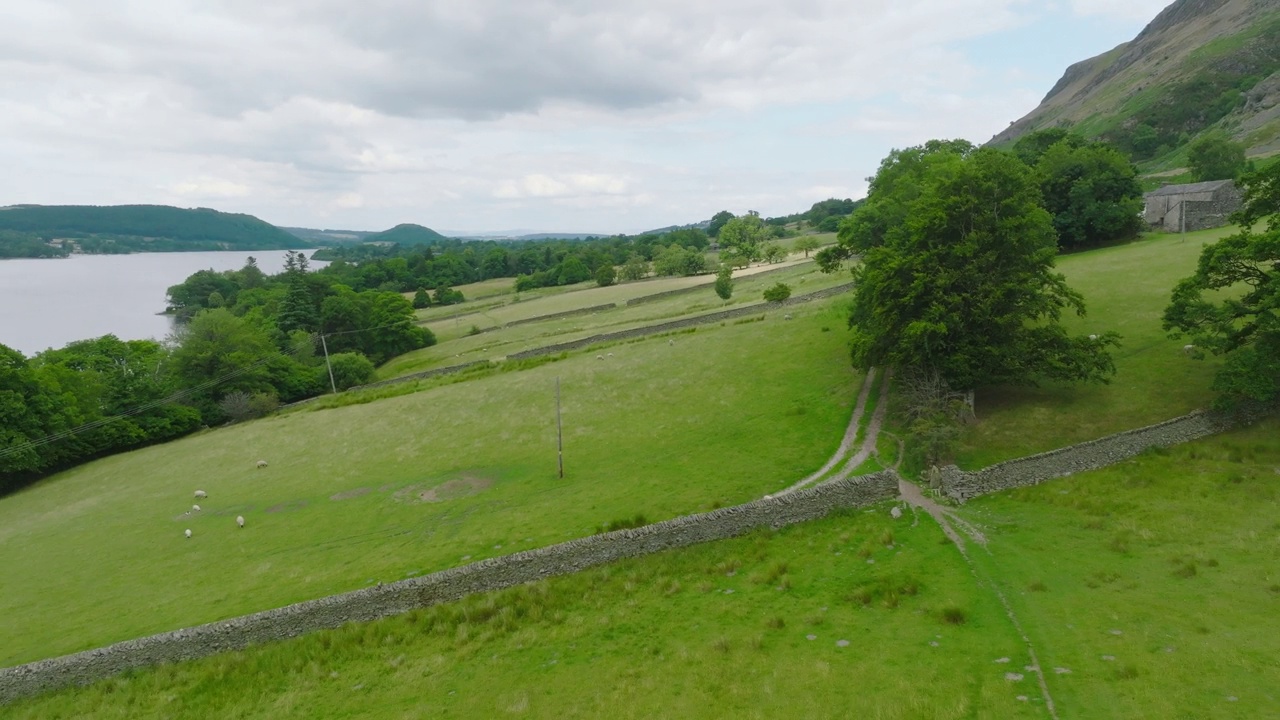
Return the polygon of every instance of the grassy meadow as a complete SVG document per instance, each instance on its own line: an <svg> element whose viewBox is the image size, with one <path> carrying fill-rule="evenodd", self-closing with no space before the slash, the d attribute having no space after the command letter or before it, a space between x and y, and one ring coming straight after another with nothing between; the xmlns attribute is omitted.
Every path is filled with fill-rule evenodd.
<svg viewBox="0 0 1280 720"><path fill-rule="evenodd" d="M763 320L700 328L695 332L613 346L605 362L592 349L555 362L374 402L314 412L295 412L208 432L78 467L0 501L0 567L5 567L5 591L0 596L0 666L72 652L159 631L220 619L590 534L601 524L642 514L651 521L741 502L778 490L822 465L839 444L861 379L848 365L840 312L829 302L792 309L792 322L773 312ZM566 478L557 479L554 385L561 378ZM209 492L200 512L188 515L196 488ZM234 525L237 514L248 519L244 531Z"/></svg>
<svg viewBox="0 0 1280 720"><path fill-rule="evenodd" d="M1059 718L1256 718L1280 716L1280 635L1273 626L1280 595L1280 421L1249 429L1136 458L1111 468L977 500L955 511L986 534L987 546L968 545L969 564L926 514L890 519L887 504L799 526L666 553L407 614L175 666L167 666L21 702L9 709L13 718L130 717L568 717L1049 718L1027 650L995 593L998 588L1032 643Z"/></svg>
<svg viewBox="0 0 1280 720"><path fill-rule="evenodd" d="M525 299L457 318L425 323L441 341L438 345L405 354L391 360L379 368L378 379L385 379L433 368L478 360L493 360L521 351L601 333L641 327L689 315L707 313L740 305L761 303L764 289L778 282L788 283L796 296L849 282L847 273L830 275L819 272L812 262L760 267L778 272L758 277L754 274L735 276L733 296L726 302L715 295L708 277L663 278L605 287L591 286L575 292L560 293L533 299ZM620 307L592 314L529 323L497 331L471 335L473 327L485 330L501 327L505 323L550 315L579 308L592 307L699 285L707 285L701 289L629 307ZM845 326L843 317L832 328L842 331Z"/></svg>
<svg viewBox="0 0 1280 720"><path fill-rule="evenodd" d="M1192 274L1203 246L1235 231L1232 227L1185 234L1152 234L1134 243L1059 257L1058 268L1085 298L1087 315L1082 318L1071 315L1063 319L1070 332L1084 334L1114 331L1122 334L1121 346L1113 351L1117 373L1108 385L1071 385L1048 383L1032 388L982 388L975 394L978 423L966 431L957 463L970 470L998 462L1165 420L1211 404L1213 397L1209 384L1221 361L1214 358L1191 359L1182 352L1186 339L1171 339L1161 327L1161 318L1176 282Z"/></svg>

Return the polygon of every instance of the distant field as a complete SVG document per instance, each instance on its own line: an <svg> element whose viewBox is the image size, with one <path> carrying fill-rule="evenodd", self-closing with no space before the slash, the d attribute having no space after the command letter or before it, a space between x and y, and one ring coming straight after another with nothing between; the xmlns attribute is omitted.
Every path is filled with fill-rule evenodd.
<svg viewBox="0 0 1280 720"><path fill-rule="evenodd" d="M601 333L648 325L690 314L710 312L743 304L761 303L763 290L776 282L787 282L796 295L812 292L848 282L848 273L823 274L811 262L788 265L785 270L765 276L735 276L734 294L728 302L720 300L711 287L629 307L622 307L587 316L579 316L526 324L495 332L470 335L472 325L482 329L491 328L515 319L532 318L570 310L622 301L615 299L626 296L604 292L632 288L631 284L605 288L595 287L536 300L523 301L484 314L427 324L442 341L439 345L406 354L393 359L378 369L378 378L384 379L442 366L477 360L498 358L521 351ZM647 281L637 297L689 286L662 281ZM842 318L832 326L842 330L845 324ZM683 278L682 280L708 280L699 278Z"/></svg>
<svg viewBox="0 0 1280 720"><path fill-rule="evenodd" d="M1000 589L1034 648L1059 718L1259 718L1280 716L1280 634L1274 631L1275 607L1280 601L1280 441L1280 421L1255 428L1140 457L1109 469L974 501L957 512L987 534L988 546L969 545L973 571L927 515L891 521L885 505L808 524L653 556L402 616L129 676L20 703L9 710L14 718L225 716L238 717L566 717L1047 718L1029 653L991 588Z"/></svg>
<svg viewBox="0 0 1280 720"><path fill-rule="evenodd" d="M1161 317L1175 283L1193 272L1202 247L1234 231L1228 228L1186 234L1154 234L1128 245L1059 257L1058 265L1072 287L1083 293L1088 312L1085 318L1067 317L1065 324L1074 333L1120 332L1123 345L1114 354L1118 373L1109 385L1061 385L1049 382L1038 388L987 388L976 393L979 423L967 432L959 460L962 467L974 468L1171 418L1211 404L1210 381L1220 362L1216 359L1193 360L1182 353L1186 340L1170 339L1161 327Z"/></svg>
<svg viewBox="0 0 1280 720"><path fill-rule="evenodd" d="M235 426L84 465L0 501L0 560L6 590L0 594L0 666L39 658L329 594L588 534L601 524L639 514L657 520L747 500L781 488L820 466L839 444L861 378L848 366L840 315L829 302L795 309L795 319L707 327L675 337L615 346L607 363L589 351L518 373L507 373L362 405L290 414ZM562 386L567 477L555 478L554 378ZM184 517L196 488L210 493L199 514ZM240 532L232 519L244 514L249 526ZM253 468L259 457L271 463L265 471Z"/></svg>

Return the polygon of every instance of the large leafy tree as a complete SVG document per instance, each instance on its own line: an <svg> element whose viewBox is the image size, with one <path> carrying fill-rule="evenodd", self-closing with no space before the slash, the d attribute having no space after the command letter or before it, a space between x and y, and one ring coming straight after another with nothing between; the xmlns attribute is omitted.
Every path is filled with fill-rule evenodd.
<svg viewBox="0 0 1280 720"><path fill-rule="evenodd" d="M722 248L730 249L748 262L762 259L761 245L767 235L763 221L755 211L751 211L744 215L732 218L720 229L719 240Z"/></svg>
<svg viewBox="0 0 1280 720"><path fill-rule="evenodd" d="M1195 274L1177 283L1163 317L1164 327L1176 336L1186 333L1196 346L1226 359L1214 381L1219 407L1233 407L1249 401L1265 403L1280 399L1280 163L1245 176L1240 181L1244 192L1244 206L1236 218L1242 230L1203 249Z"/></svg>
<svg viewBox="0 0 1280 720"><path fill-rule="evenodd" d="M1105 143L1076 144L1066 139L1049 147L1035 165L1046 209L1051 213L1061 250L1072 250L1136 237L1142 227L1142 190L1137 178L1136 169L1127 157Z"/></svg>
<svg viewBox="0 0 1280 720"><path fill-rule="evenodd" d="M872 181L867 203L842 227L839 250L826 256L827 267L838 264L838 254L862 253L863 263L854 269L856 288L851 316L853 362L862 367L882 365L917 374L938 374L950 387L970 389L993 384L1029 384L1038 380L1105 381L1115 370L1107 348L1117 343L1119 336L1070 337L1059 322L1064 309L1084 314L1084 301L1054 269L1056 237L1049 213L1043 209L1034 172L1012 154L992 149L974 149L966 143L934 143L892 154Z"/></svg>

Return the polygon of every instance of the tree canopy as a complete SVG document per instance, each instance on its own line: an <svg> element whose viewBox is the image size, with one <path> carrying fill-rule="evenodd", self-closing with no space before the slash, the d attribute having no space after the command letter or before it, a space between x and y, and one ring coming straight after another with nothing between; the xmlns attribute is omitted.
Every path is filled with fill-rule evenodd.
<svg viewBox="0 0 1280 720"><path fill-rule="evenodd" d="M1209 134L1198 139L1189 146L1187 152L1188 166L1195 181L1206 181L1235 179L1248 168L1244 145L1233 141L1221 134Z"/></svg>
<svg viewBox="0 0 1280 720"><path fill-rule="evenodd" d="M1053 268L1057 242L1050 214L1043 208L1035 173L1012 154L994 149L974 149L969 143L936 141L890 154L871 183L869 199L842 227L837 251L819 253L828 269L856 251L862 253L862 264L854 269L856 286L850 324L853 331L852 358L857 366L891 366L907 372L937 373L953 388L972 388L996 384L1029 384L1039 380L1106 381L1115 369L1107 348L1118 343L1118 336L1070 337L1059 322L1064 309L1084 314L1084 301Z"/></svg>
<svg viewBox="0 0 1280 720"><path fill-rule="evenodd" d="M1244 176L1241 180L1245 204L1235 219L1242 230L1203 249L1195 273L1177 284L1163 318L1164 325L1175 337L1186 334L1196 346L1226 359L1213 384L1220 407L1235 407L1247 402L1269 403L1280 399L1280 163ZM1264 220L1264 229L1255 229Z"/></svg>

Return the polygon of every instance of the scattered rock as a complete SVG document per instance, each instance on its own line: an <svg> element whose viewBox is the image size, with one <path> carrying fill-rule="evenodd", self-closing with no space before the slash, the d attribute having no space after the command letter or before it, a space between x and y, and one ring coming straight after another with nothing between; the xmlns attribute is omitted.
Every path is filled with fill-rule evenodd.
<svg viewBox="0 0 1280 720"><path fill-rule="evenodd" d="M1122 630L1116 629L1112 629L1109 633L1115 636L1119 636L1123 634Z"/></svg>
<svg viewBox="0 0 1280 720"><path fill-rule="evenodd" d="M1028 696L1024 695L1020 695L1016 697L1017 700L1023 702L1028 702L1029 700Z"/></svg>
<svg viewBox="0 0 1280 720"><path fill-rule="evenodd" d="M839 647L847 647L850 645L850 641L843 639L836 641L836 645Z"/></svg>
<svg viewBox="0 0 1280 720"><path fill-rule="evenodd" d="M933 647L938 647L940 644L936 641L930 641L929 645Z"/></svg>
<svg viewBox="0 0 1280 720"><path fill-rule="evenodd" d="M999 658L994 661L996 663L1002 663L1000 664L1008 663L1010 662L1010 658L1006 657L1001 657L1003 658Z"/></svg>
<svg viewBox="0 0 1280 720"><path fill-rule="evenodd" d="M1014 682L1019 682L1024 679L1024 675L1019 673L1007 672L1004 677L1007 681Z"/></svg>
<svg viewBox="0 0 1280 720"><path fill-rule="evenodd" d="M734 593L734 589L730 588L724 590L724 594L728 595Z"/></svg>
<svg viewBox="0 0 1280 720"><path fill-rule="evenodd" d="M1239 699L1235 696L1227 696L1226 700L1229 702L1237 702L1238 700Z"/></svg>
<svg viewBox="0 0 1280 720"><path fill-rule="evenodd" d="M1030 673L1038 672L1040 667L1033 665L1029 665L1024 667L1024 671Z"/></svg>
<svg viewBox="0 0 1280 720"><path fill-rule="evenodd" d="M806 636L807 640L811 641L816 640L817 636L813 634L809 634L807 635Z"/></svg>
<svg viewBox="0 0 1280 720"><path fill-rule="evenodd" d="M874 558L870 558L866 561L869 565L871 564L875 564L875 560Z"/></svg>
<svg viewBox="0 0 1280 720"><path fill-rule="evenodd" d="M1055 673L1061 675L1067 674L1071 674L1072 671L1068 668L1060 667L1055 667L1054 670Z"/></svg>
<svg viewBox="0 0 1280 720"><path fill-rule="evenodd" d="M893 519L900 519L902 515L902 512L900 508L895 506L890 510L890 514Z"/></svg>
<svg viewBox="0 0 1280 720"><path fill-rule="evenodd" d="M1101 658L1104 661L1115 661L1115 656L1111 655L1102 655Z"/></svg>

